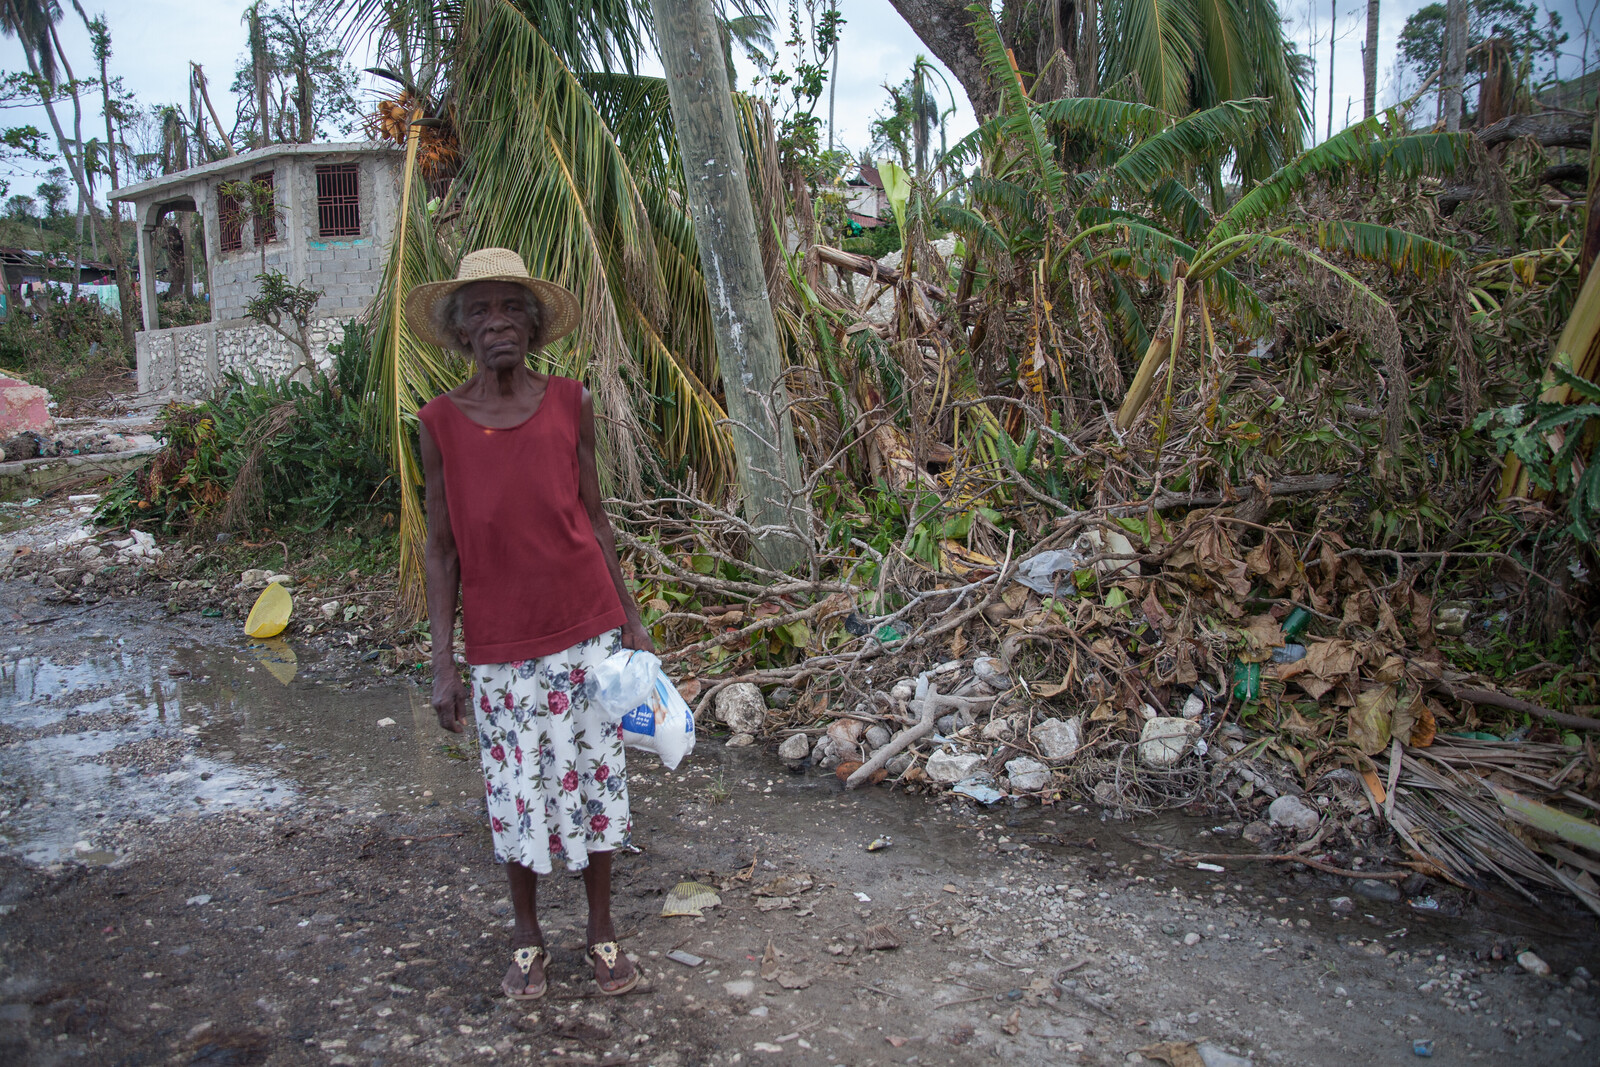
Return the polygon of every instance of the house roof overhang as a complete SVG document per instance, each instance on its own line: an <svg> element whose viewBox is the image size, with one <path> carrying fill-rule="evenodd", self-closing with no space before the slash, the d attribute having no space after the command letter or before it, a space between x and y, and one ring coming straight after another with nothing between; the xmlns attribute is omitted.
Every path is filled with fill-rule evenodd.
<svg viewBox="0 0 1600 1067"><path fill-rule="evenodd" d="M399 159L404 157L404 150L391 144L375 141L294 144L277 144L248 151L133 185L124 186L111 194L111 200L137 203L155 200L197 180L254 170L265 163L286 157L319 157L360 155L369 154Z"/></svg>

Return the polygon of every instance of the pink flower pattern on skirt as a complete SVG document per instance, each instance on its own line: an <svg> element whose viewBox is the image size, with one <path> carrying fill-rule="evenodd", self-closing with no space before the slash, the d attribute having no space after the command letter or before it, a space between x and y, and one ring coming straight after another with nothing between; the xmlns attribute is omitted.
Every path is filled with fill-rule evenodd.
<svg viewBox="0 0 1600 1067"><path fill-rule="evenodd" d="M497 862L516 861L541 874L551 874L555 860L575 871L587 867L589 851L613 851L629 842L631 823L620 726L606 718L592 698L590 675L596 666L621 646L621 630L612 630L559 653L524 661L472 667L480 755L486 781L486 796Z"/></svg>

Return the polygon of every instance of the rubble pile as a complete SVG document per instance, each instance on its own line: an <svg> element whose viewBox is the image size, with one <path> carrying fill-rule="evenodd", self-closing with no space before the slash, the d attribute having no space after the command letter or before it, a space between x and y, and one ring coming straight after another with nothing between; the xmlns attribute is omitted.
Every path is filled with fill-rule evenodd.
<svg viewBox="0 0 1600 1067"><path fill-rule="evenodd" d="M1471 605L1434 602L1418 566L1399 553L1352 549L1334 533L1303 535L1286 526L1263 526L1219 510L1200 510L1175 523L1098 519L1065 523L1016 562L954 568L932 576L923 612L864 616L853 607L873 600L868 588L808 617L813 633L841 625L845 633L791 668L718 675L705 638L666 656L685 681L685 696L728 728L736 745L767 737L790 769L832 772L852 788L883 781L912 790L947 791L981 802L1091 800L1118 817L1176 808L1226 812L1244 841L1335 864L1373 853L1464 885L1496 877L1572 892L1600 912L1591 872L1600 869L1600 831L1594 827L1600 771L1591 734L1600 721L1530 705L1447 663L1438 632L1468 625ZM1517 815L1501 791L1530 795L1571 821L1546 830ZM727 614L722 649L746 646L754 610ZM781 596L765 615L780 627L801 608ZM1495 704L1529 721L1513 733ZM1469 806L1481 825L1467 834L1457 825ZM1495 759L1537 763L1536 771L1495 765ZM765 689L764 715L753 709Z"/></svg>

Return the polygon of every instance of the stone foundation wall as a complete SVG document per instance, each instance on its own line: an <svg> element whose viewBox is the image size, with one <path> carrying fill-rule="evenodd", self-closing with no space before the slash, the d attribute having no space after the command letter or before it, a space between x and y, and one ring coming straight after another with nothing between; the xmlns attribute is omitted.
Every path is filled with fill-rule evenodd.
<svg viewBox="0 0 1600 1067"><path fill-rule="evenodd" d="M154 331L140 331L136 336L138 390L181 400L197 400L206 396L221 382L223 375L233 370L248 379L258 377L268 381L289 376L302 366L299 348L269 328L243 318ZM333 362L328 347L341 340L347 319L330 317L313 321L310 332L312 354L320 369L327 370Z"/></svg>

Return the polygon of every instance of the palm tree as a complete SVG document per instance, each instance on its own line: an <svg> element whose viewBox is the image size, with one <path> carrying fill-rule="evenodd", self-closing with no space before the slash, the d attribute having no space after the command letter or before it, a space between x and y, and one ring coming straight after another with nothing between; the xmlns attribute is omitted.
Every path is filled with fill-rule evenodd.
<svg viewBox="0 0 1600 1067"><path fill-rule="evenodd" d="M77 81L62 49L54 27L62 16L62 8L53 0L0 0L0 32L16 38L22 46L29 70L34 78L61 155L73 178L82 202L92 206L94 200L84 141L81 132L81 105ZM106 247L122 288L126 285L126 254L120 243L101 231L101 219L90 207L89 220L96 243ZM55 107L59 73L64 73L74 104L74 136L68 139ZM124 301L122 332L125 346L131 352L135 343L130 301Z"/></svg>
<svg viewBox="0 0 1600 1067"><path fill-rule="evenodd" d="M1285 36L1276 0L1100 0L1099 4L1072 5L1079 26L1071 37L1055 26L1061 5L1005 0L1000 23L1012 37L1005 40L1023 62L1029 49L1016 50L1018 42L1053 42L1057 46L1034 50L1043 68L1054 54L1061 65L1072 59L1079 93L1143 102L1175 116L1209 108L1226 101L1259 98L1272 102L1266 120L1239 153L1235 167L1245 180L1260 180L1302 149L1308 116L1305 90L1310 66ZM985 62L980 36L996 23L987 4L968 4L969 0L890 0L926 45L961 81L980 121L997 113L1011 65L998 72ZM1069 82L1042 68L1029 73L1039 79L1029 93L1038 102L1066 93ZM1069 42L1075 51L1098 47L1096 78L1086 78L1088 61L1064 55Z"/></svg>

